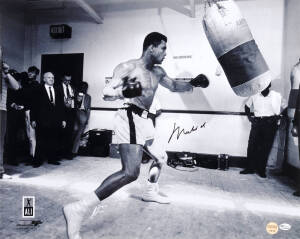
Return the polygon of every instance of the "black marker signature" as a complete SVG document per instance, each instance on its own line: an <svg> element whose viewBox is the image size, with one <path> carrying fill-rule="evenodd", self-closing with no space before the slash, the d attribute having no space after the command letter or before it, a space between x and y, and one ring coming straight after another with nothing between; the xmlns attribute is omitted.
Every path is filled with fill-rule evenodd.
<svg viewBox="0 0 300 239"><path fill-rule="evenodd" d="M176 135L177 141L183 133L185 135L190 134L195 131L198 130L198 126L192 126L191 130L180 129L180 126L177 126L176 128L176 123L174 123L174 126L173 131L168 141L168 143L170 142L174 134L177 132L177 137ZM206 124L206 122L204 122L200 127L200 128L204 128Z"/></svg>

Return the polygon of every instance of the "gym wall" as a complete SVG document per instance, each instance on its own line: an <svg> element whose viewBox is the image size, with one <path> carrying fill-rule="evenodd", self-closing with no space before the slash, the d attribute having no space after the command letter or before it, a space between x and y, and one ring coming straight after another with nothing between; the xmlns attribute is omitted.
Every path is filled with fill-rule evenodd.
<svg viewBox="0 0 300 239"><path fill-rule="evenodd" d="M13 68L19 71L23 71L24 61L24 50L25 34L24 36L25 28L25 23L24 25L25 15L23 9L17 8L13 6L5 6L0 3L0 39L1 45L3 49L3 56L4 60L8 62Z"/></svg>
<svg viewBox="0 0 300 239"><path fill-rule="evenodd" d="M210 86L206 89L195 89L192 94L182 94L172 93L163 88L159 88L157 96L163 109L182 111L178 113L163 113L160 120L159 136L168 150L185 151L216 154L221 153L226 153L237 156L246 156L247 144L250 124L245 116L238 114L244 110L245 98L236 96L231 89L224 75L216 76L215 72L219 66L204 34L201 21L204 13L203 5L197 5L195 19L168 8L110 11L106 9L102 13L105 22L99 25L88 21L83 22L70 20L73 11L61 12L61 17L57 17L58 11L46 13L35 16L34 24L26 26L25 61L28 65L35 64L40 66L41 54L84 53L84 80L89 83L89 92L92 97L92 106L98 108L116 108L120 106L120 102L106 102L101 99L102 90L105 83L105 77L111 76L115 66L121 62L130 59L140 57L142 50L142 43L146 34L152 31L158 31L168 35L168 45L167 56L162 66L171 77L193 77L200 73L206 74L210 80ZM251 29L255 39L269 66L274 77L273 88L282 93L289 79L282 79L282 66L284 7L284 0L254 0L250 1L237 1L237 2ZM114 111L103 111L92 110L89 128L101 128L112 129ZM73 28L72 38L67 40L54 40L49 37L49 24L67 23ZM169 143L167 142L174 128L174 123L182 129L189 130L194 126L199 128L190 134L181 136L178 140L174 138ZM212 114L202 111L220 112L225 114ZM190 110L199 111L197 115L189 113ZM205 123L205 127L199 127Z"/></svg>

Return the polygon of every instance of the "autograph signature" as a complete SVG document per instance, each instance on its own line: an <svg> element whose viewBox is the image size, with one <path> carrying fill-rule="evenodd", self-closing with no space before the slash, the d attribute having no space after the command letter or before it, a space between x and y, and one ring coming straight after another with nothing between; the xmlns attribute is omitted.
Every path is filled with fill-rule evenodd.
<svg viewBox="0 0 300 239"><path fill-rule="evenodd" d="M171 135L168 141L169 144L174 134L177 132L176 139L177 137L177 141L179 139L182 134L186 135L198 130L198 126L191 126L193 127L189 130L181 129L180 126L177 126L176 128L176 123L174 123L174 127ZM206 124L206 122L204 122L200 127L200 128L204 128Z"/></svg>

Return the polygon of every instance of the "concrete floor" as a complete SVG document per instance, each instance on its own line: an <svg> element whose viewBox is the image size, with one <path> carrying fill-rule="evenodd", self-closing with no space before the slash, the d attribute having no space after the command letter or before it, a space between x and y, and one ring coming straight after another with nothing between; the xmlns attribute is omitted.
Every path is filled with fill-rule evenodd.
<svg viewBox="0 0 300 239"><path fill-rule="evenodd" d="M300 239L300 199L291 195L294 190L292 181L284 177L269 176L266 180L254 175L239 175L239 168L232 168L228 171L223 171L200 168L193 172L179 171L166 166L162 173L160 183L162 191L169 196L172 201L171 205L161 205L154 203L147 203L140 200L146 180L149 165L142 165L140 178L135 182L123 188L109 198L102 202L102 209L96 218L86 220L82 226L81 233L84 239L112 238L117 239L180 239L212 239L277 238ZM103 179L120 168L120 159L85 157L78 157L71 161L62 161L60 166L56 166L45 164L39 168L33 168L29 166L7 167L7 172L13 174L13 180L0 180L0 217L0 238L22 239L37 238L45 238L50 239L67 238L65 221L61 210L63 205L81 198L85 194L94 190ZM22 218L22 196L35 196L36 204L36 215L34 220L41 220L42 224L35 226L20 226ZM269 235L266 231L266 225L270 222L275 222L279 225L283 223L291 224L291 229L286 231L280 229L276 235Z"/></svg>

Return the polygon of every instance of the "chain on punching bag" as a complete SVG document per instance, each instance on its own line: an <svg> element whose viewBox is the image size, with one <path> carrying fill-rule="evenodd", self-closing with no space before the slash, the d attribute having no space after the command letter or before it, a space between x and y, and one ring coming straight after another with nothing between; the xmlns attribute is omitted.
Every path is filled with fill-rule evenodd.
<svg viewBox="0 0 300 239"><path fill-rule="evenodd" d="M254 40L247 23L241 14L237 6L233 0L205 0L205 14L203 20L203 27L208 40L218 60L222 67L233 90L237 95L247 97L259 93L268 86L271 81L271 75L268 67L263 57Z"/></svg>

